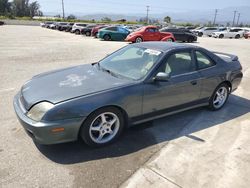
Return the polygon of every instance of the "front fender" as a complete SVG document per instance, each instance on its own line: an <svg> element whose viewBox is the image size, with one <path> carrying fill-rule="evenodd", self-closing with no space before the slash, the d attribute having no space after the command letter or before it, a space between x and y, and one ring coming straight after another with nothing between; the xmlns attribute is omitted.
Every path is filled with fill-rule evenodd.
<svg viewBox="0 0 250 188"><path fill-rule="evenodd" d="M163 38L162 37L161 41L166 41L170 39L174 42L175 42L175 38L174 38L171 36L167 36Z"/></svg>
<svg viewBox="0 0 250 188"><path fill-rule="evenodd" d="M143 88L143 84L138 83L119 88L113 89L93 94L72 99L56 104L54 108L47 112L43 118L43 120L48 121L54 121L66 119L78 118L83 117L87 117L91 113L97 109L107 106L117 106L124 110L128 115L128 117L132 117L136 116L141 115L142 111L142 102Z"/></svg>
<svg viewBox="0 0 250 188"><path fill-rule="evenodd" d="M136 38L140 37L141 38L144 40L143 35L139 34L135 34L137 35L133 35L132 37L128 38L128 41L133 42L135 42Z"/></svg>

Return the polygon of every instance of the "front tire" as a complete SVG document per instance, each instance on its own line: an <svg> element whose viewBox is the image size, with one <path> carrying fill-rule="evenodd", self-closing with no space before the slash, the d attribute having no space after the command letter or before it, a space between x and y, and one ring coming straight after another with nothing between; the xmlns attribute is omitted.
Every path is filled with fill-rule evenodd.
<svg viewBox="0 0 250 188"><path fill-rule="evenodd" d="M229 86L225 83L223 83L219 85L215 90L213 94L210 98L209 103L209 109L213 111L219 110L220 109L224 106L228 99L230 91L229 93Z"/></svg>
<svg viewBox="0 0 250 188"><path fill-rule="evenodd" d="M202 37L203 35L202 31L201 33L200 31L198 34L199 37Z"/></svg>
<svg viewBox="0 0 250 188"><path fill-rule="evenodd" d="M81 138L83 139L86 144L92 147L99 147L107 145L112 143L119 138L125 126L125 120L123 114L119 109L112 107L106 107L97 110L91 114L90 115L83 124L80 133Z"/></svg>
<svg viewBox="0 0 250 188"><path fill-rule="evenodd" d="M143 39L140 37L138 37L135 39L135 43L139 43L143 42Z"/></svg>
<svg viewBox="0 0 250 188"><path fill-rule="evenodd" d="M107 35L104 35L103 39L106 41L110 41L111 40L111 36L106 34Z"/></svg>

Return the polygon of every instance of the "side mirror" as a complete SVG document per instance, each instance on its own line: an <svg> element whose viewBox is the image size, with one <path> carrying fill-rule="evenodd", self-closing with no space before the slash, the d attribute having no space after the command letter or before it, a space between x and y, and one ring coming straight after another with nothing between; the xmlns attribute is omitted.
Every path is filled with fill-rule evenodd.
<svg viewBox="0 0 250 188"><path fill-rule="evenodd" d="M157 75L152 79L155 81L168 81L170 78L170 74L162 72L161 72L157 73Z"/></svg>

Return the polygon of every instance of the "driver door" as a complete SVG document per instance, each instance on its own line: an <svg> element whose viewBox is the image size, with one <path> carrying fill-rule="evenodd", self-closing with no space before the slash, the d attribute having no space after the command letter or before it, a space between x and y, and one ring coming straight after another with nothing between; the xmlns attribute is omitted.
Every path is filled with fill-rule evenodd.
<svg viewBox="0 0 250 188"><path fill-rule="evenodd" d="M163 112L164 110L171 109L177 110L179 108L187 107L192 104L199 100L201 91L201 78L199 72L197 72L196 64L193 55L191 51L176 51L169 56L162 64L159 69L155 72L154 76L160 72L164 72L170 75L169 81L156 81L145 83L144 87L143 106L143 114L149 114L155 112Z"/></svg>

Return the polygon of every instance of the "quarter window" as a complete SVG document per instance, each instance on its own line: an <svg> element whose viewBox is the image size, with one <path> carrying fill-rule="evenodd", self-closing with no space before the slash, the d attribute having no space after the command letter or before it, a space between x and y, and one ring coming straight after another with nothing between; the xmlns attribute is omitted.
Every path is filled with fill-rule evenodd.
<svg viewBox="0 0 250 188"><path fill-rule="evenodd" d="M214 62L213 62L208 58L200 52L198 51L194 52L196 53L196 56L199 70L200 69L202 69L210 67L214 65Z"/></svg>
<svg viewBox="0 0 250 188"><path fill-rule="evenodd" d="M165 72L171 75L172 76L178 75L195 71L196 69L194 62L192 61L192 57L190 52L179 52L172 54L167 60L166 62L161 69L161 71Z"/></svg>

